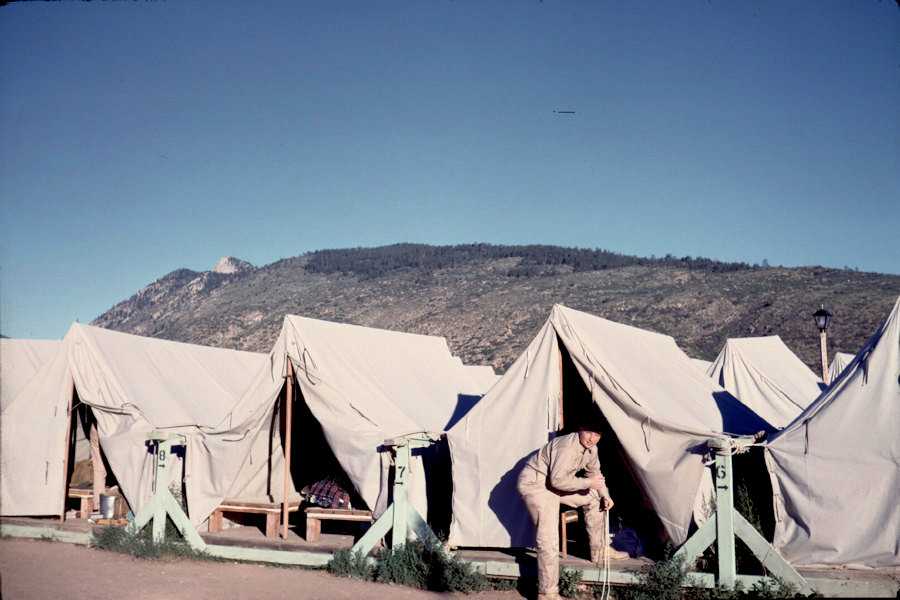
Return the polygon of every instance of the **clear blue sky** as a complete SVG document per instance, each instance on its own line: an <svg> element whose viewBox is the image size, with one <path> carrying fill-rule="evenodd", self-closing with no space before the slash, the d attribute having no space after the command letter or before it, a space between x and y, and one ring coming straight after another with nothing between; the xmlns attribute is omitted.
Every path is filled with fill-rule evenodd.
<svg viewBox="0 0 900 600"><path fill-rule="evenodd" d="M233 255L259 266L317 249L380 245L400 242L529 244L541 243L604 249L642 256L673 254L789 266L816 265L900 274L900 10L892 0L735 2L503 1L169 2L16 2L0 10L0 332L11 337L60 338L74 321L89 322L155 279L180 267L209 271L221 256Z"/></svg>

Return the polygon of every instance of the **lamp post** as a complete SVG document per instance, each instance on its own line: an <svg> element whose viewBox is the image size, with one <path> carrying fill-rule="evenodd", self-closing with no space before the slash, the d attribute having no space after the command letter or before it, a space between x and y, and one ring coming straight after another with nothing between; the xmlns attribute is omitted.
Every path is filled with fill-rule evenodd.
<svg viewBox="0 0 900 600"><path fill-rule="evenodd" d="M813 314L816 325L820 332L820 343L822 371L823 380L826 386L830 384L828 373L826 342L826 331L833 314L822 307Z"/></svg>

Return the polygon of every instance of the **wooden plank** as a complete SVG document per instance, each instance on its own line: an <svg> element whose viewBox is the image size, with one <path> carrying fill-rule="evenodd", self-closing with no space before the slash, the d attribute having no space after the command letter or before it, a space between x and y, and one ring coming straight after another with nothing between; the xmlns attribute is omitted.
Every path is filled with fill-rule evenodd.
<svg viewBox="0 0 900 600"><path fill-rule="evenodd" d="M267 538L274 538L278 537L281 514L279 513L267 513L266 517L265 534Z"/></svg>
<svg viewBox="0 0 900 600"><path fill-rule="evenodd" d="M335 515L335 518L346 518L350 516L368 517L369 520L372 520L372 512L370 511L357 509L334 509L318 507L309 507L305 509L305 513L320 516L320 518L328 518L327 516L321 517L321 515Z"/></svg>
<svg viewBox="0 0 900 600"><path fill-rule="evenodd" d="M306 541L311 542L317 542L320 540L321 530L321 520L307 516L306 525Z"/></svg>
<svg viewBox="0 0 900 600"><path fill-rule="evenodd" d="M567 523L578 522L578 510L567 510L562 512L561 513L560 526L561 550L562 558L567 558L568 554L567 551L568 542L567 535Z"/></svg>
<svg viewBox="0 0 900 600"><path fill-rule="evenodd" d="M208 530L212 533L218 533L222 531L223 525L223 513L220 509L216 509L210 516L209 519Z"/></svg>
<svg viewBox="0 0 900 600"><path fill-rule="evenodd" d="M325 567L333 556L330 552L312 552L293 550L287 551L223 546L219 545L208 545L205 550L210 555L228 559L261 562L268 562L278 564L290 564L314 567Z"/></svg>
<svg viewBox="0 0 900 600"><path fill-rule="evenodd" d="M674 556L683 558L685 565L692 565L702 554L716 539L717 526L715 512L706 522L701 525L679 549Z"/></svg>
<svg viewBox="0 0 900 600"><path fill-rule="evenodd" d="M63 493L61 511L59 517L59 521L65 521L66 504L68 489L68 471L69 449L72 441L71 438L73 413L72 409L75 389L74 378L70 373L69 380L69 392L67 412L67 417L66 442L63 463Z"/></svg>
<svg viewBox="0 0 900 600"><path fill-rule="evenodd" d="M356 543L351 550L354 554L358 552L366 556L391 529L393 521L393 513L395 509L395 504L391 503L385 511L374 523L364 535Z"/></svg>
<svg viewBox="0 0 900 600"><path fill-rule="evenodd" d="M293 369L290 357L286 355L286 371L287 373L285 395L286 426L285 449L284 498L281 525L281 537L286 539L288 534L289 508L291 454L292 430L293 375Z"/></svg>
<svg viewBox="0 0 900 600"><path fill-rule="evenodd" d="M559 412L558 425L558 430L562 430L564 427L563 393L563 357L562 352L558 347L559 386L558 404L559 404L558 410ZM561 343L557 336L557 344Z"/></svg>
<svg viewBox="0 0 900 600"><path fill-rule="evenodd" d="M808 594L812 591L805 578L798 573L736 509L733 510L735 532L738 536L747 546L765 568L785 581L798 587L801 593Z"/></svg>
<svg viewBox="0 0 900 600"><path fill-rule="evenodd" d="M331 520L338 521L361 522L373 522L373 518L371 516L355 515L346 515L342 516L338 515L307 515L307 520Z"/></svg>
<svg viewBox="0 0 900 600"><path fill-rule="evenodd" d="M220 504L220 508L224 508L232 511L239 512L243 509L252 510L252 509L265 510L273 510L278 511L282 510L283 504L280 502L274 502L268 503L264 502L242 501L233 501L226 499ZM303 501L298 500L288 502L288 507L293 511L298 510Z"/></svg>

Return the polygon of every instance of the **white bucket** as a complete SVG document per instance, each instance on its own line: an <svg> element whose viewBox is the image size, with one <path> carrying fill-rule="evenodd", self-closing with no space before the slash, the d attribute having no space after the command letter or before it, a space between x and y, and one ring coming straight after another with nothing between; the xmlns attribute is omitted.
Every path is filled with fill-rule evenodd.
<svg viewBox="0 0 900 600"><path fill-rule="evenodd" d="M113 516L115 508L115 501L118 496L101 494L100 497L100 512L103 518L111 519Z"/></svg>

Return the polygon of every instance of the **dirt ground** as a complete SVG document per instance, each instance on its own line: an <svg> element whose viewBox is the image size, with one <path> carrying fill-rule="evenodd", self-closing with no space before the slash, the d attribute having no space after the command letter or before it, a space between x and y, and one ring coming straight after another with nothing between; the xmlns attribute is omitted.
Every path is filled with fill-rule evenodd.
<svg viewBox="0 0 900 600"><path fill-rule="evenodd" d="M192 600L245 598L257 600L301 599L318 600L346 599L457 600L524 600L518 592L486 592L470 594L430 592L392 585L370 583L334 576L320 570L294 569L257 565L186 560L168 561L143 560L121 554L59 542L7 538L0 540L0 599L5 600L63 598L77 600L113 598L135 600L166 598L188 598Z"/></svg>

